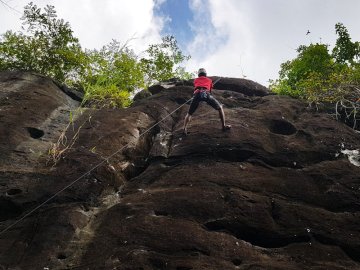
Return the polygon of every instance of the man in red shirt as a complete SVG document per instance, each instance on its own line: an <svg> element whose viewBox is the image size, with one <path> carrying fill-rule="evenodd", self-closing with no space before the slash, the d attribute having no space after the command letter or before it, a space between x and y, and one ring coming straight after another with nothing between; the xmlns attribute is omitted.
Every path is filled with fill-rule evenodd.
<svg viewBox="0 0 360 270"><path fill-rule="evenodd" d="M211 91L213 87L213 84L211 79L207 77L206 71L204 68L200 68L198 72L198 77L194 81L194 88L195 86L194 95L188 112L185 117L184 124L184 128L183 130L184 134L187 134L187 126L191 119L192 115L197 109L200 102L204 101L215 109L219 111L219 114L222 126L222 131L230 130L231 126L225 124L225 115L221 104L211 95Z"/></svg>

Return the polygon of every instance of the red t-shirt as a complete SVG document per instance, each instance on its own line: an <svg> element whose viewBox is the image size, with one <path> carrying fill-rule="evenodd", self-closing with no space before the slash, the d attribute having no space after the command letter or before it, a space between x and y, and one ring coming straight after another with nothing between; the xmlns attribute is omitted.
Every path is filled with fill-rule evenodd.
<svg viewBox="0 0 360 270"><path fill-rule="evenodd" d="M200 91L196 88L200 87L203 87L207 89L210 93L213 86L212 80L209 78L205 76L202 76L197 78L194 81L194 85L195 89L194 94L198 93Z"/></svg>

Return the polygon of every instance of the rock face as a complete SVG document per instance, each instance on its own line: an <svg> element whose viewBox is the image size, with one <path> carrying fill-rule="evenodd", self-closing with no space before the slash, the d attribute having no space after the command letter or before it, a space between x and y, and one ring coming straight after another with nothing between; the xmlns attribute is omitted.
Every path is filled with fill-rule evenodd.
<svg viewBox="0 0 360 270"><path fill-rule="evenodd" d="M0 77L1 166L0 179L0 255L0 269L278 269L360 269L360 171L355 150L360 149L360 136L349 127L334 120L327 114L314 112L301 102L290 98L270 95L266 89L251 81L231 78L221 79L213 93L224 105L227 122L233 126L231 132L222 132L217 112L205 104L200 105L189 127L189 136L183 137L181 130L188 105L182 105L191 97L192 87L185 83L150 91L153 95L136 101L130 109L85 110L68 129L66 135L68 148L55 166L46 165L44 157L33 154L57 140L56 136L68 124L64 115L77 103L54 86L50 80L29 74L3 73Z"/></svg>

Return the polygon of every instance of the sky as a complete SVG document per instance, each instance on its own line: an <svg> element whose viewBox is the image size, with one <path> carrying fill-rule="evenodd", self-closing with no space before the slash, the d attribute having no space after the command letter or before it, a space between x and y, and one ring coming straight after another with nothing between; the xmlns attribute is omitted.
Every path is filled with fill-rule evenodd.
<svg viewBox="0 0 360 270"><path fill-rule="evenodd" d="M201 67L205 68L209 76L216 76L245 78L268 86L270 79L277 79L281 63L297 57L296 49L301 45L316 43L328 44L331 50L336 41L335 24L340 22L345 25L353 41L360 41L360 0L130 0L32 0L38 7L44 7L48 4L55 6L58 16L68 22L84 48L98 49L115 39L122 43L126 43L139 54L145 50L149 44L160 43L162 35L174 35L182 52L192 58L184 65L188 71L194 72ZM20 18L24 7L30 0L0 0L0 35L8 30L19 31L21 26Z"/></svg>

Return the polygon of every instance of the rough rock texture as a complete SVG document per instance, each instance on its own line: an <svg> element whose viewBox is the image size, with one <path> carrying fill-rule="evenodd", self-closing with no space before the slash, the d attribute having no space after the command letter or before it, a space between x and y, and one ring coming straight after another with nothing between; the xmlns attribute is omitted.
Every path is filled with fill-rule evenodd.
<svg viewBox="0 0 360 270"><path fill-rule="evenodd" d="M52 81L45 77L29 73L15 72L0 72L0 122L1 126L0 133L0 166L8 166L33 168L35 162L40 155L47 151L50 143L57 140L61 132L68 122L70 111L77 107L80 103L75 101L61 91Z"/></svg>
<svg viewBox="0 0 360 270"><path fill-rule="evenodd" d="M222 133L217 111L202 103L189 126L190 135L184 137L181 131L188 104L178 108L191 97L192 87L185 84L170 85L146 98L137 100L131 108L120 110L86 110L66 134L72 146L55 166L46 165L41 157L35 158L29 149L30 141L42 141L33 137L27 127L51 133L55 141L55 129L49 129L51 123L61 118L48 118L64 104L71 108L72 101L49 81L41 77L24 80L30 74L0 75L1 125L9 128L1 130L0 217L0 230L10 228L0 234L0 269L239 269L360 269L360 168L341 151L360 149L360 136L349 127L334 120L327 114L314 112L298 100L268 94L267 89L247 80L230 78L223 79L215 86L214 94L224 105L228 123L234 127L230 132ZM41 98L35 96L39 89L48 93ZM25 103L31 114L21 113ZM21 158L17 151L20 144L23 150ZM42 149L47 142L40 142L37 149ZM66 127L66 121L59 121L61 127ZM36 211L26 216L36 206Z"/></svg>

